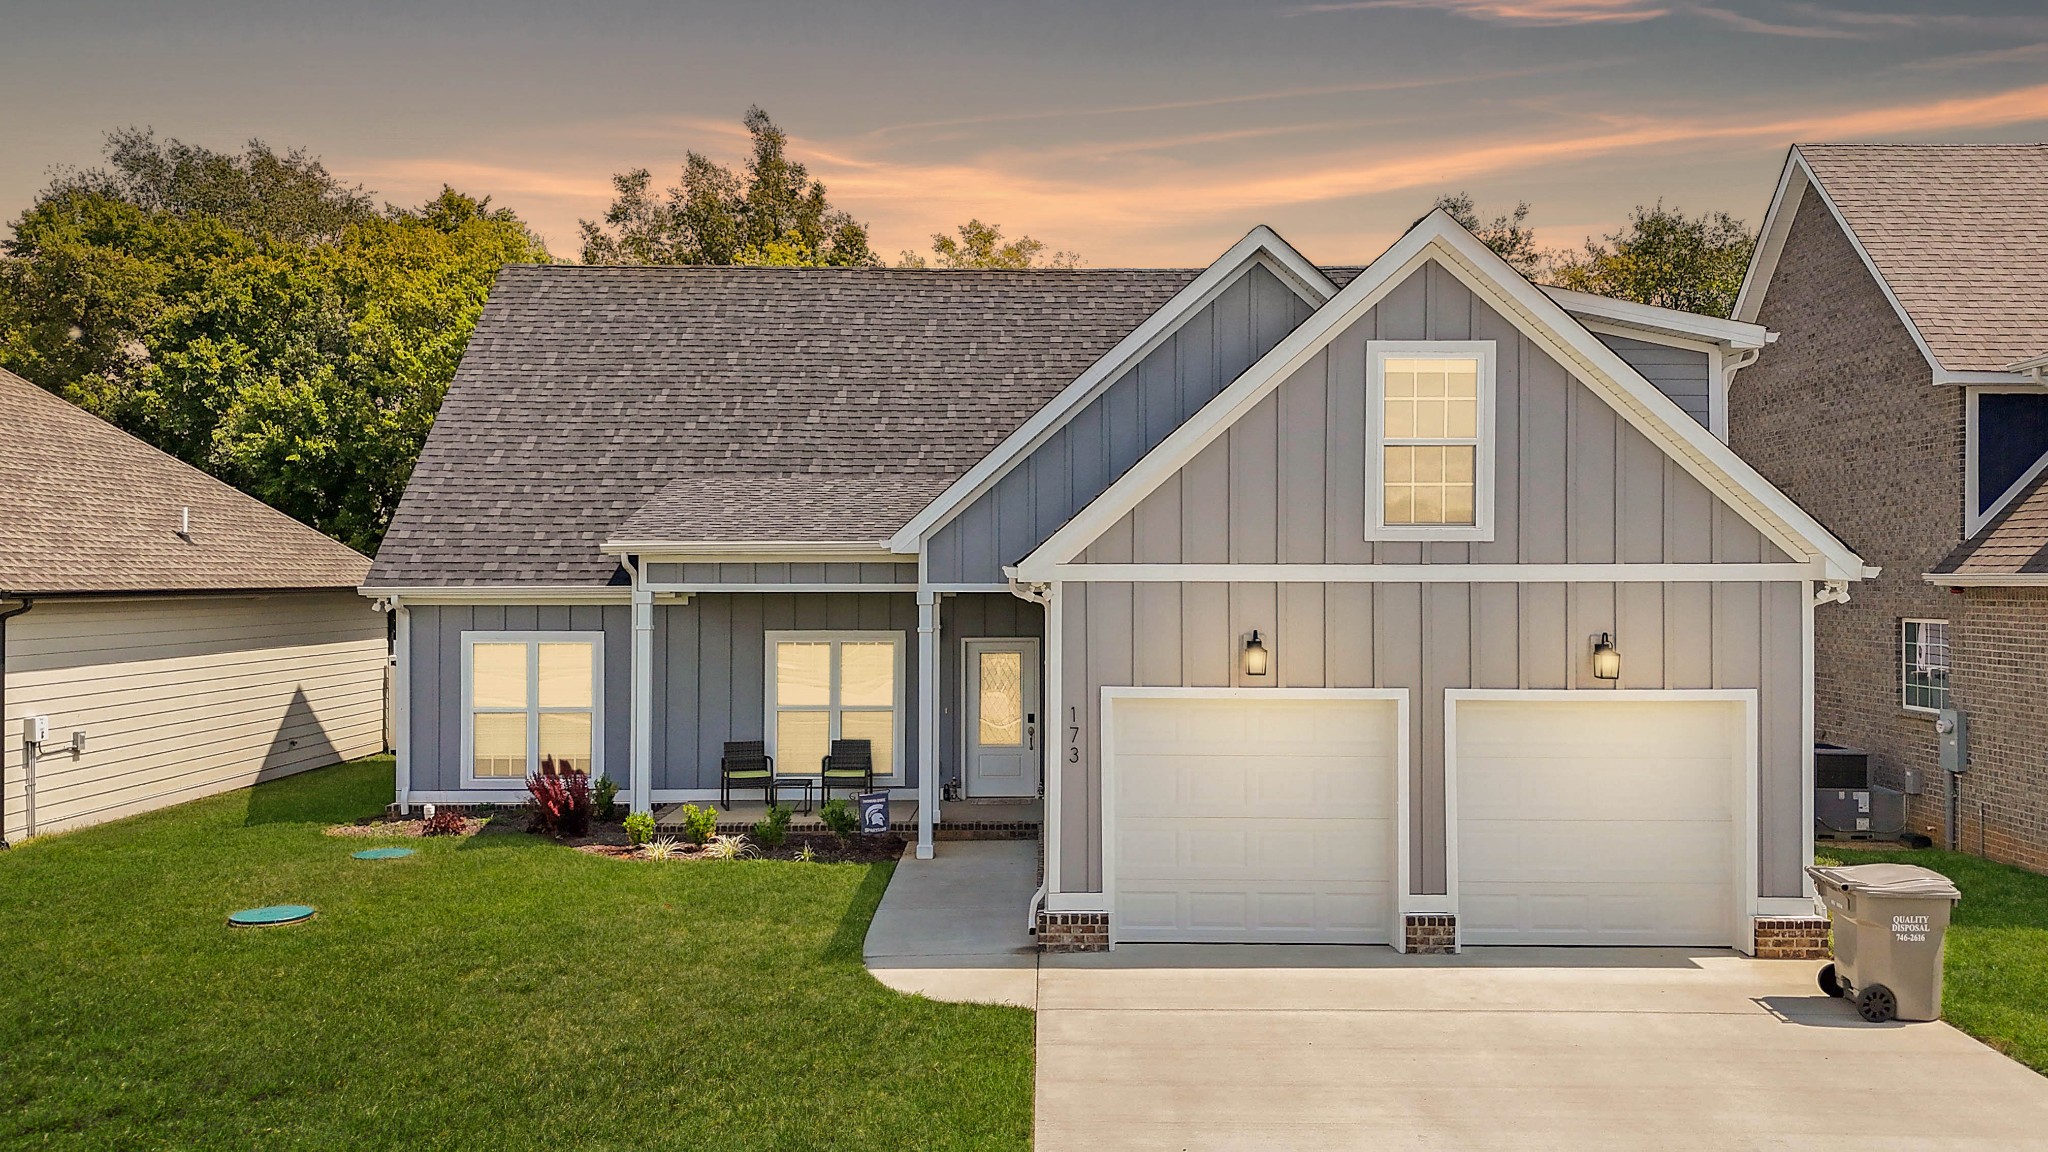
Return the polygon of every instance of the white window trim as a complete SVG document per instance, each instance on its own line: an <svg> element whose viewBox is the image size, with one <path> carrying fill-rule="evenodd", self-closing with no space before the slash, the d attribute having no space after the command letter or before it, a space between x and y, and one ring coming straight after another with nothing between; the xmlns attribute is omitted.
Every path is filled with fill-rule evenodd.
<svg viewBox="0 0 2048 1152"><path fill-rule="evenodd" d="M1497 447L1495 424L1495 342L1471 340L1421 341L1371 341L1367 342L1366 539L1392 541L1491 541L1494 537L1495 458ZM1474 524L1469 526L1389 525L1384 524L1383 459L1384 451L1384 364L1388 358L1472 357L1478 361L1478 414L1475 459Z"/></svg>
<svg viewBox="0 0 2048 1152"><path fill-rule="evenodd" d="M475 774L474 755L473 655L476 644L519 643L528 647L529 698L538 690L538 647L545 643L587 643L593 646L592 721L592 751L590 776L593 780L605 774L604 753L604 633L600 631L475 631L462 633L461 694L461 780L463 789L526 790L527 780L537 768L539 752L538 718L543 710L536 703L525 709L528 720L528 774L517 779L479 777ZM557 708L550 711L584 711L580 708Z"/></svg>
<svg viewBox="0 0 2048 1152"><path fill-rule="evenodd" d="M1905 617L1900 619L1895 644L1895 652L1900 662L1899 683L1900 692L1899 703L1903 710L1913 714L1927 716L1939 715L1941 709L1907 703L1907 688L1908 663L1906 653L1906 629L1908 625L1940 625L1946 630L1952 626L1949 620ZM1953 658L1953 648L1945 643L1948 650L1949 660L1947 668L1951 681L1954 673Z"/></svg>
<svg viewBox="0 0 2048 1152"><path fill-rule="evenodd" d="M840 630L785 630L765 632L764 653L763 741L770 757L777 755L777 674L776 645L783 642L814 643L865 643L886 642L893 645L893 740L892 761L888 766L877 765L876 783L899 783L904 777L906 746L908 742L905 674L907 659L908 633L891 630L854 631ZM843 708L833 705L818 710L830 711L835 718L828 733L828 741L838 738L836 718ZM830 665L833 697L837 695L839 670L836 658ZM778 764L778 774L815 775L806 771L795 771Z"/></svg>
<svg viewBox="0 0 2048 1152"><path fill-rule="evenodd" d="M1981 449L1980 415L1979 402L1982 395L1987 393L2040 395L2047 391L2038 386L1970 387L1966 392L1966 434L1964 476L1965 484L1965 539L1973 537L2008 507L2018 495L2034 482L2048 466L2048 452L2025 471L1980 513L1978 508L1985 494L1981 489L1979 462Z"/></svg>

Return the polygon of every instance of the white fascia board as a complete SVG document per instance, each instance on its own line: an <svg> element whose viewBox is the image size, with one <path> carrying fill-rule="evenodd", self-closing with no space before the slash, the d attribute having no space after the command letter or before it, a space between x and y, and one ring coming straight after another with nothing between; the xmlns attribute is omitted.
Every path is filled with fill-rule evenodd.
<svg viewBox="0 0 2048 1152"><path fill-rule="evenodd" d="M1017 566L1019 577L1028 583L1049 580L1051 570L1071 562L1098 537L1317 354L1431 257L1497 307L1519 328L1607 400L1626 419L1779 546L1796 557L1821 557L1827 579L1861 580L1869 574L1862 560L1546 295L1439 209L1423 219L1359 276Z"/></svg>
<svg viewBox="0 0 2048 1152"><path fill-rule="evenodd" d="M1776 338L1763 326L1702 315L1549 286L1539 286L1542 292L1580 320L1602 321L1625 328L1640 330L1652 340L1658 334L1739 349L1761 348Z"/></svg>
<svg viewBox="0 0 2048 1152"><path fill-rule="evenodd" d="M2006 365L2003 372L2024 375L2031 381L2040 382L2044 371L2048 371L2048 353Z"/></svg>
<svg viewBox="0 0 2048 1152"><path fill-rule="evenodd" d="M887 541L887 549L902 554L918 553L922 540L971 503L1125 371L1177 331L1181 324L1229 287L1250 265L1264 265L1315 309L1321 307L1337 293L1336 284L1268 226L1256 226L1144 322L1127 335Z"/></svg>
<svg viewBox="0 0 2048 1152"><path fill-rule="evenodd" d="M1939 361L1852 226L1794 144L1788 156L1787 164L1737 299L1735 318L1750 323L1757 317L1802 195L1811 186L1892 308L1932 371L1935 383L1987 383L2004 381L1968 379L1964 377L2008 375L1999 373L1947 372Z"/></svg>
<svg viewBox="0 0 2048 1152"><path fill-rule="evenodd" d="M1932 585L1955 588L2000 587L2031 587L2048 586L2048 573L1951 573L1947 574L1925 573L1922 580Z"/></svg>
<svg viewBox="0 0 2048 1152"><path fill-rule="evenodd" d="M843 560L848 559L894 559L885 543L874 541L798 541L780 542L748 541L713 541L609 540L600 545L599 551L609 555L639 555L643 562L700 562L713 558L725 562L788 562L795 558Z"/></svg>
<svg viewBox="0 0 2048 1152"><path fill-rule="evenodd" d="M408 605L457 604L545 604L630 603L632 588L625 586L501 586L475 587L451 586L365 587L357 590L362 596L377 598L395 598Z"/></svg>

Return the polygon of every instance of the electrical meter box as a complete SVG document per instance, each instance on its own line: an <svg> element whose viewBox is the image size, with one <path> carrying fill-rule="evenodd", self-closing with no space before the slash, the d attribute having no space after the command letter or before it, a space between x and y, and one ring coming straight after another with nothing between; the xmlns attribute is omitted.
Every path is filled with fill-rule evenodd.
<svg viewBox="0 0 2048 1152"><path fill-rule="evenodd" d="M1942 709L1938 715L1935 726L1938 739L1940 767L1950 773L1962 773L1967 769L1968 761L1967 716L1956 709Z"/></svg>
<svg viewBox="0 0 2048 1152"><path fill-rule="evenodd" d="M28 715L23 718L22 738L24 743L38 745L45 743L49 737L49 718L41 715Z"/></svg>

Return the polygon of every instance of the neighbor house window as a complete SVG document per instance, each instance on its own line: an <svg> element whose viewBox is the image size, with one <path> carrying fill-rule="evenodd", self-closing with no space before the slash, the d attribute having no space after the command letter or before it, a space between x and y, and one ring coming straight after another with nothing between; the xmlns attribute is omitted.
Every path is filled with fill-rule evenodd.
<svg viewBox="0 0 2048 1152"><path fill-rule="evenodd" d="M477 787L521 787L527 777L544 767L595 774L600 770L601 633L470 633L465 635L463 676L465 785Z"/></svg>
<svg viewBox="0 0 2048 1152"><path fill-rule="evenodd" d="M1902 703L1908 710L1937 711L1949 707L1950 656L1947 622L1920 620L1904 620L1901 633L1902 679Z"/></svg>
<svg viewBox="0 0 2048 1152"><path fill-rule="evenodd" d="M777 632L768 636L767 707L770 751L780 774L817 774L833 739L865 739L870 741L877 775L894 775L899 770L904 650L900 632Z"/></svg>
<svg viewBox="0 0 2048 1152"><path fill-rule="evenodd" d="M1492 538L1494 347L1491 341L1368 342L1368 538L1402 540L1484 540Z"/></svg>

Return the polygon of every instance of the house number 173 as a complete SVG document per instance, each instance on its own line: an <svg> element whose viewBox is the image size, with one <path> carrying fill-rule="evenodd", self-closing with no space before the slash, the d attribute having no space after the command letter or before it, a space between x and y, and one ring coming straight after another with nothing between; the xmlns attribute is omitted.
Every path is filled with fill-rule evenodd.
<svg viewBox="0 0 2048 1152"><path fill-rule="evenodd" d="M1078 706L1070 707L1070 722L1067 728L1067 736L1065 752L1066 763L1078 763L1080 759L1080 749L1078 745L1079 736L1081 731L1078 721Z"/></svg>

